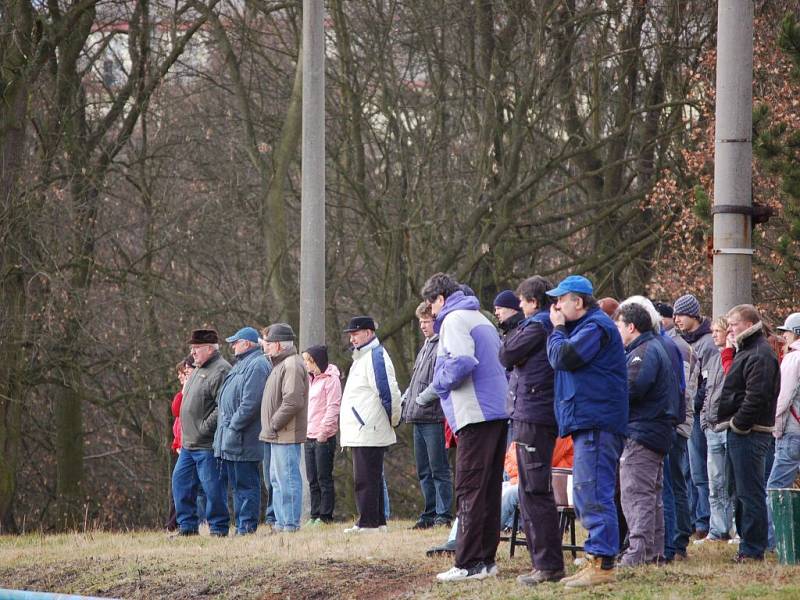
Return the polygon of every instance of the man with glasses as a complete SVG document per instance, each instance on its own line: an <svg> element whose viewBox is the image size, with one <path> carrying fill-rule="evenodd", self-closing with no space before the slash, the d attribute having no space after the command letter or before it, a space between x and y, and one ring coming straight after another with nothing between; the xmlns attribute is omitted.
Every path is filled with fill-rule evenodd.
<svg viewBox="0 0 800 600"><path fill-rule="evenodd" d="M260 412L263 392L271 367L260 349L258 332L253 327L245 327L226 339L238 360L223 381L218 398L219 411L214 446L215 456L223 460L224 467L233 492L234 508L237 535L255 533L258 525L260 506L260 479L259 468L263 453L259 435L261 427Z"/></svg>
<svg viewBox="0 0 800 600"><path fill-rule="evenodd" d="M230 522L226 494L227 478L220 462L214 457L213 442L216 430L218 413L217 394L231 366L219 353L219 341L217 332L212 329L199 329L193 331L189 340L191 354L196 367L187 381L180 413L183 446L173 473L172 486L180 536L197 535L199 520L197 512L197 501L198 489L201 485L206 497L206 517L212 536L227 537Z"/></svg>
<svg viewBox="0 0 800 600"><path fill-rule="evenodd" d="M453 496L452 479L445 443L444 417L439 398L431 387L439 338L433 327L434 319L428 304L423 301L415 311L425 340L417 355L410 383L403 397L402 421L412 424L416 467L424 502L424 509L413 529L424 529L436 526L450 527L452 516L450 510Z"/></svg>

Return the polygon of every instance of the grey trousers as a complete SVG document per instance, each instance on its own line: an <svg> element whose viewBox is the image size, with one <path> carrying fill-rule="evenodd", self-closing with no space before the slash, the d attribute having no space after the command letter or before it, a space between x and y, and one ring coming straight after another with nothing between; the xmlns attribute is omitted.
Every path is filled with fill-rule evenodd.
<svg viewBox="0 0 800 600"><path fill-rule="evenodd" d="M662 493L663 485L663 455L649 449L632 439L627 439L620 460L620 485L622 509L629 528L629 546L621 558L621 565L632 566L643 564L664 555L664 517Z"/></svg>

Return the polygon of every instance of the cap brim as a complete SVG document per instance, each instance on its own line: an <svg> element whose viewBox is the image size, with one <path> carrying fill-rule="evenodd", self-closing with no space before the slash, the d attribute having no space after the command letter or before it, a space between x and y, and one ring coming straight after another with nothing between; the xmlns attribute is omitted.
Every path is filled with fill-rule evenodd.
<svg viewBox="0 0 800 600"><path fill-rule="evenodd" d="M786 331L790 332L793 330L784 326L778 326L777 325L776 330L781 331Z"/></svg>
<svg viewBox="0 0 800 600"><path fill-rule="evenodd" d="M559 287L546 291L546 295L554 297L558 297L566 294L570 292L569 291Z"/></svg>
<svg viewBox="0 0 800 600"><path fill-rule="evenodd" d="M225 339L227 343L232 343L240 339L242 339L235 336L232 336Z"/></svg>

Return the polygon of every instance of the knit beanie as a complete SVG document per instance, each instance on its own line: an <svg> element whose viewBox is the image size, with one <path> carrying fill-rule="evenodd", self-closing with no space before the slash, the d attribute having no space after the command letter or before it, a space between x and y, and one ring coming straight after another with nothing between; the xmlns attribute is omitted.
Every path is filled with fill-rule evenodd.
<svg viewBox="0 0 800 600"><path fill-rule="evenodd" d="M507 308L518 311L520 310L519 298L510 290L503 290L494 298L493 306Z"/></svg>
<svg viewBox="0 0 800 600"><path fill-rule="evenodd" d="M659 314L664 318L673 318L674 314L674 309L668 304L660 302L654 302L654 306Z"/></svg>
<svg viewBox="0 0 800 600"><path fill-rule="evenodd" d="M676 300L673 306L673 314L676 316L683 315L700 319L700 305L696 297L690 294L686 294Z"/></svg>
<svg viewBox="0 0 800 600"><path fill-rule="evenodd" d="M305 352L310 355L320 370L321 374L325 372L329 364L328 359L327 347L324 345L314 345L306 349Z"/></svg>

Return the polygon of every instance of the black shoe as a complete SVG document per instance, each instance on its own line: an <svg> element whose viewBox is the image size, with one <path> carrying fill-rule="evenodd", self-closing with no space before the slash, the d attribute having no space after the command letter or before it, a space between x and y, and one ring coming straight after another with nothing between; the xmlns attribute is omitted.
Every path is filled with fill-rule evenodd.
<svg viewBox="0 0 800 600"><path fill-rule="evenodd" d="M228 536L228 532L217 531L213 531L209 534L213 537L226 537Z"/></svg>
<svg viewBox="0 0 800 600"><path fill-rule="evenodd" d="M734 563L760 562L764 560L763 554L762 556L756 556L748 555L741 553L737 553L732 559Z"/></svg>
<svg viewBox="0 0 800 600"><path fill-rule="evenodd" d="M436 546L431 548L426 551L426 556L430 557L437 556L455 554L456 550L456 542L455 541L451 542L447 542L440 546Z"/></svg>
<svg viewBox="0 0 800 600"><path fill-rule="evenodd" d="M186 537L195 536L199 535L199 534L197 530L178 530L177 532L177 536L180 537Z"/></svg>
<svg viewBox="0 0 800 600"><path fill-rule="evenodd" d="M565 573L563 569L555 571L543 570L535 569L529 573L518 576L516 580L518 584L525 586L535 586L541 583L550 582L558 582L565 577Z"/></svg>
<svg viewBox="0 0 800 600"><path fill-rule="evenodd" d="M434 522L430 521L427 521L420 519L410 528L413 530L419 530L428 529L434 527Z"/></svg>
<svg viewBox="0 0 800 600"><path fill-rule="evenodd" d="M451 528L452 524L451 520L442 518L438 518L434 520L433 526L436 527L444 527Z"/></svg>

